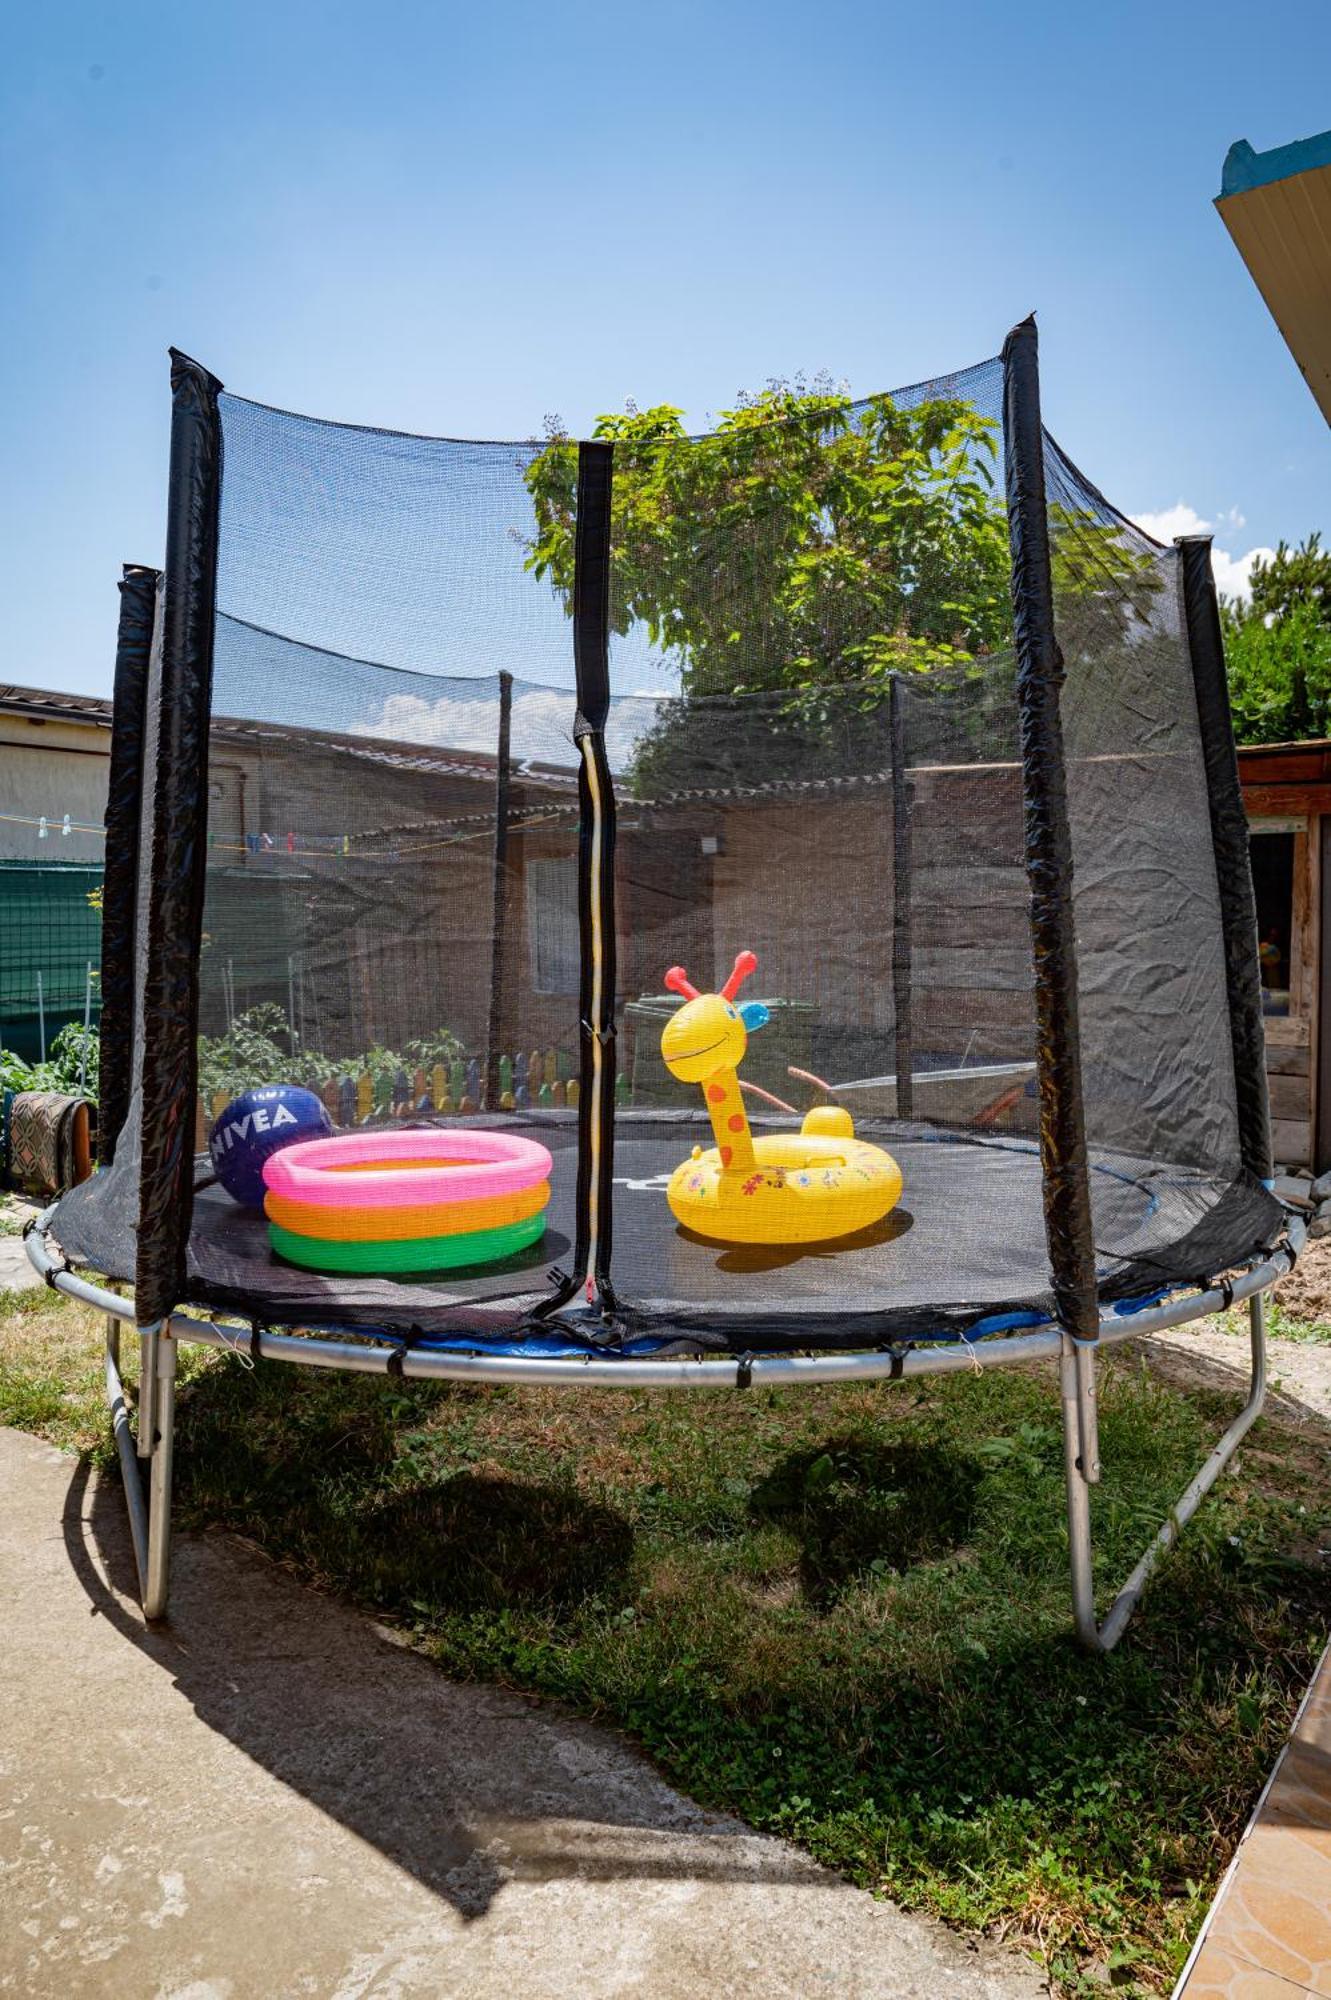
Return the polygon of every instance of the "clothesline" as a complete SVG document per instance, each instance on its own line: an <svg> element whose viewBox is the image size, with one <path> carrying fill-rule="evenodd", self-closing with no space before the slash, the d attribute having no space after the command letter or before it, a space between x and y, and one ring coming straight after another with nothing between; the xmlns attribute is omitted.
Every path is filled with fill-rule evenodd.
<svg viewBox="0 0 1331 2000"><path fill-rule="evenodd" d="M38 828L38 839L46 839L54 833L64 838L74 834L93 835L104 838L104 826L77 821L70 814L29 816L20 814L0 813L0 823Z"/></svg>

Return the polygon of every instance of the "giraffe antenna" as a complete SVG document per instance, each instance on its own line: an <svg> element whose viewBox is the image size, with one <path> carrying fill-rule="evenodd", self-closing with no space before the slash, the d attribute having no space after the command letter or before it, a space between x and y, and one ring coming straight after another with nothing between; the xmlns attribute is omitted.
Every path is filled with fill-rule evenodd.
<svg viewBox="0 0 1331 2000"><path fill-rule="evenodd" d="M742 983L756 969L758 961L755 954L748 950L742 950L737 954L732 971L721 990L721 997L728 1001L733 1000Z"/></svg>
<svg viewBox="0 0 1331 2000"><path fill-rule="evenodd" d="M698 990L689 981L684 968L677 966L671 966L664 975L664 983L666 988L680 994L687 1000L691 1001L700 998Z"/></svg>

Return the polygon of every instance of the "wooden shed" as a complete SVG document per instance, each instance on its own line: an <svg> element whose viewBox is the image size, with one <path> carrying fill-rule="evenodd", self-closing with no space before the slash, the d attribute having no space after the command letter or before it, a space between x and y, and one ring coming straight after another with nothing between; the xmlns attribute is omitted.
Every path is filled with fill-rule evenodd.
<svg viewBox="0 0 1331 2000"><path fill-rule="evenodd" d="M1331 885L1331 741L1312 741L1240 749L1239 766L1250 829L1262 964L1268 1069L1275 1158L1282 1166L1311 1166L1320 1172L1331 1166L1331 1038L1320 1025L1331 1020L1327 999L1331 973L1331 953L1323 949L1331 930L1325 908Z"/></svg>

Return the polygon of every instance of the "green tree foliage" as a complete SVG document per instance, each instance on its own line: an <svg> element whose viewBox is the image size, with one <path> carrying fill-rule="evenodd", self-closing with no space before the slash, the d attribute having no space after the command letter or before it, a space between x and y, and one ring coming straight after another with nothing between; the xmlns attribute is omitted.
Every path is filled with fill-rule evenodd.
<svg viewBox="0 0 1331 2000"><path fill-rule="evenodd" d="M1313 532L1297 549L1291 549L1282 540L1270 562L1260 561L1254 565L1250 583L1252 612L1259 618L1284 618L1302 607L1314 610L1331 625L1331 550L1322 548L1320 532Z"/></svg>
<svg viewBox="0 0 1331 2000"><path fill-rule="evenodd" d="M1005 514L996 491L996 426L966 401L939 397L906 409L884 395L859 405L825 386L776 384L722 413L713 434L689 440L678 408L668 405L599 417L593 435L617 444L612 519L612 624L621 636L640 623L656 648L675 654L689 697L868 683L893 671L915 671L981 655L1009 642L1011 620ZM527 471L538 525L527 563L569 602L572 590L577 449L558 434Z"/></svg>
<svg viewBox="0 0 1331 2000"><path fill-rule="evenodd" d="M1227 668L1236 735L1241 743L1265 743L1331 735L1331 552L1322 547L1320 533L1313 533L1295 549L1281 542L1270 561L1254 564L1249 603L1225 602L1222 609Z"/></svg>
<svg viewBox="0 0 1331 2000"><path fill-rule="evenodd" d="M999 705L1012 720L1006 656L1011 645L1010 553L996 423L964 398L934 397L909 406L882 395L859 403L823 383L778 383L722 412L713 433L689 439L678 407L666 404L598 418L593 435L616 445L612 506L611 623L621 637L636 627L679 669L680 691L638 741L631 778L641 794L878 771L887 763L885 697L892 678L953 670L969 681L993 680ZM1153 554L1077 489L1069 467L1069 492L1051 493L1050 524L1056 601L1068 613L1068 647L1116 648L1143 616L1159 583ZM572 603L578 447L557 428L525 475L536 515L526 566ZM972 685L967 696L971 733L990 734L984 691Z"/></svg>

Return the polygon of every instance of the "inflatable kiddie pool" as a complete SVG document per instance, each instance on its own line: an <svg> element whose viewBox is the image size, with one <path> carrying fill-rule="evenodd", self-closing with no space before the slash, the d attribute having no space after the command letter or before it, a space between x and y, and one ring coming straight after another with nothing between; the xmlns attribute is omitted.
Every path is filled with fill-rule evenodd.
<svg viewBox="0 0 1331 2000"><path fill-rule="evenodd" d="M368 1274L401 1274L474 1267L502 1260L537 1243L544 1232L552 1160L548 1149L534 1140L503 1131L435 1130L363 1131L287 1147L264 1164L270 1247L283 1259L310 1269Z"/></svg>

